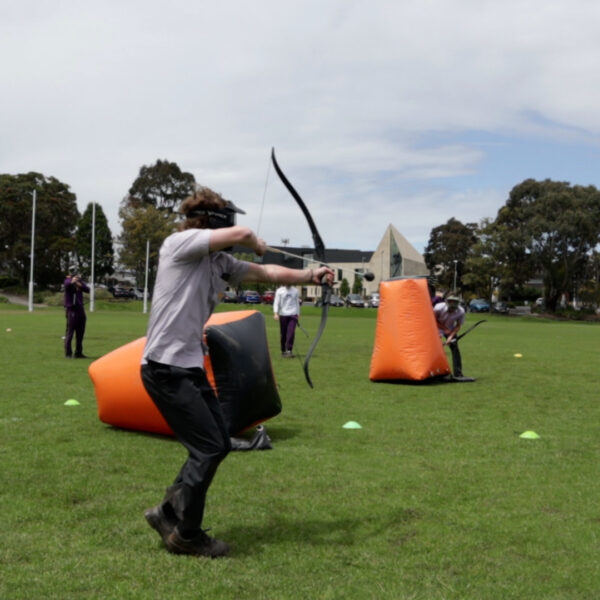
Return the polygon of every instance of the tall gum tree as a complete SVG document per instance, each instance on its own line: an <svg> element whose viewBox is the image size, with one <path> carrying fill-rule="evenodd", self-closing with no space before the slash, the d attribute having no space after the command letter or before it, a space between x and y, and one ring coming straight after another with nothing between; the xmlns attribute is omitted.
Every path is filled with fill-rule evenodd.
<svg viewBox="0 0 600 600"><path fill-rule="evenodd" d="M549 180L539 181L528 179L512 188L505 205L499 210L495 224L511 243L506 245L504 255L499 257L515 270L521 267L519 263L525 262L543 278L545 300L548 310L555 311L561 296L573 294L581 283L594 250L600 242L600 192L593 186L573 186L569 183Z"/></svg>

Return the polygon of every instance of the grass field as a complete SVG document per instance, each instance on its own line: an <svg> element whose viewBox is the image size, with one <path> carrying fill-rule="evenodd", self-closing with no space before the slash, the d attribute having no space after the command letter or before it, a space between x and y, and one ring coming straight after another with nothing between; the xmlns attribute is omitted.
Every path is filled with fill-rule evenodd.
<svg viewBox="0 0 600 600"><path fill-rule="evenodd" d="M461 342L465 374L477 377L476 383L420 385L370 383L368 373L375 326L375 310L334 309L310 366L315 389L306 386L299 361L279 358L276 326L268 307L262 307L284 412L266 424L274 450L231 454L221 466L209 495L205 525L232 545L232 557L215 561L167 554L143 517L144 509L156 503L184 460L184 451L172 438L119 430L99 422L86 360L65 361L62 351L64 316L60 309L28 310L1 304L0 434L2 541L0 548L0 598L8 600L67 599L233 599L237 600L332 599L586 599L600 598L600 412L598 398L599 325L492 316ZM138 301L111 306L101 303L89 317L84 351L94 359L144 334L147 320ZM305 307L302 322L313 335L318 325L319 310ZM525 429L538 432L539 440L520 439ZM350 419L362 424L360 431L341 428ZM299 349L305 351L309 341L298 331ZM80 406L64 406L73 397Z"/></svg>

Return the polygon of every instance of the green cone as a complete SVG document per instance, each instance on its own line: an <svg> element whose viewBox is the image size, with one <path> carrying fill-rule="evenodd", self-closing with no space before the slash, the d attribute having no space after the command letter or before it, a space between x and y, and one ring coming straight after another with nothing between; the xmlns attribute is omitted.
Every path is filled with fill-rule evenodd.
<svg viewBox="0 0 600 600"><path fill-rule="evenodd" d="M518 437L525 439L540 439L540 437L536 432L529 430L524 432Z"/></svg>

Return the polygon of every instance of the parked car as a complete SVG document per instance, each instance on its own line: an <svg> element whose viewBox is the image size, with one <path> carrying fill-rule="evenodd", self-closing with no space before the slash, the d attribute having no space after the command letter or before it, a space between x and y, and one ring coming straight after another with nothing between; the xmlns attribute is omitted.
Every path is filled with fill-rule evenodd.
<svg viewBox="0 0 600 600"><path fill-rule="evenodd" d="M379 308L380 296L378 292L377 292L370 295L368 302L368 306L372 308Z"/></svg>
<svg viewBox="0 0 600 600"><path fill-rule="evenodd" d="M508 314L509 312L509 308L506 302L499 301L495 303L494 303L492 307L492 312L497 313L504 314Z"/></svg>
<svg viewBox="0 0 600 600"><path fill-rule="evenodd" d="M235 291L230 290L223 293L222 302L227 303L239 303L240 301L239 297Z"/></svg>
<svg viewBox="0 0 600 600"><path fill-rule="evenodd" d="M140 288L131 288L130 292L131 291L132 291L134 296L133 297L140 300L143 300L144 296L144 290Z"/></svg>
<svg viewBox="0 0 600 600"><path fill-rule="evenodd" d="M470 312L490 312L490 306L488 302L484 299L474 299L469 302L468 308Z"/></svg>
<svg viewBox="0 0 600 600"><path fill-rule="evenodd" d="M260 294L256 291L252 290L244 290L241 297L243 303L258 304L261 302L261 298Z"/></svg>
<svg viewBox="0 0 600 600"><path fill-rule="evenodd" d="M365 302L363 298L358 294L349 294L346 298L345 302L346 306L350 306L360 308L365 308Z"/></svg>
<svg viewBox="0 0 600 600"><path fill-rule="evenodd" d="M344 306L344 301L339 296L335 295L331 295L330 297L329 304L331 306L338 306L336 307ZM314 304L317 308L318 307L322 305L322 298L319 297L315 302Z"/></svg>
<svg viewBox="0 0 600 600"><path fill-rule="evenodd" d="M110 290L114 298L135 298L135 293L134 295L133 289L126 289L122 287L116 286Z"/></svg>
<svg viewBox="0 0 600 600"><path fill-rule="evenodd" d="M336 295L331 295L330 300L330 305L339 307L344 306L344 302L342 298L340 296Z"/></svg>
<svg viewBox="0 0 600 600"><path fill-rule="evenodd" d="M275 292L271 290L266 290L262 295L261 299L263 303L268 304L273 304L274 300Z"/></svg>

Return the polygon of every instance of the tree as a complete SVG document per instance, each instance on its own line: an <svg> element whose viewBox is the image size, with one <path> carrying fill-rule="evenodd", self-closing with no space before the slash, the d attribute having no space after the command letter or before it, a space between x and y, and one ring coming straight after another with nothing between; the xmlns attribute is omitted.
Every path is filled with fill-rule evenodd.
<svg viewBox="0 0 600 600"><path fill-rule="evenodd" d="M359 274L355 274L354 280L352 288L352 293L357 294L361 294L363 289L362 284L362 278Z"/></svg>
<svg viewBox="0 0 600 600"><path fill-rule="evenodd" d="M341 297L344 298L350 293L350 288L349 283L345 277L341 281L340 286L340 290L339 292Z"/></svg>
<svg viewBox="0 0 600 600"><path fill-rule="evenodd" d="M195 185L195 177L190 173L182 172L177 164L164 160L157 160L156 164L149 166L142 166L137 177L129 191L129 197L128 201L133 207L149 206L172 213L176 210L181 201L193 193Z"/></svg>
<svg viewBox="0 0 600 600"><path fill-rule="evenodd" d="M505 243L504 260L516 273L527 264L527 271L537 271L543 276L546 307L551 311L555 311L562 294L571 294L576 290L579 283L585 276L586 268L594 249L600 241L600 192L593 186L572 186L566 182L556 182L548 179L540 182L529 178L513 188L505 205L499 210L495 223L499 227Z"/></svg>
<svg viewBox="0 0 600 600"><path fill-rule="evenodd" d="M113 273L114 252L111 232L105 215L101 206L96 203L95 220L94 276L96 280L101 280ZM93 204L89 203L78 224L77 232L75 238L79 266L87 277L91 274L91 252L93 209Z"/></svg>
<svg viewBox="0 0 600 600"><path fill-rule="evenodd" d="M155 278L158 262L158 256L160 247L165 238L173 232L175 227L175 215L158 209L152 206L134 207L123 201L119 213L122 226L122 232L118 239L121 245L119 256L120 263L134 272L137 286L142 287L145 280L146 256L146 249L147 241L151 242L148 265L149 283L150 288Z"/></svg>
<svg viewBox="0 0 600 600"><path fill-rule="evenodd" d="M31 230L32 222L32 192L36 189L34 280L41 288L53 283L61 282L75 247L74 234L79 217L75 196L66 184L53 177L47 177L39 173L32 172L25 174L12 175L6 174L0 175L0 238L1 242L0 255L0 266L6 274L17 278L26 286L30 275Z"/></svg>
<svg viewBox="0 0 600 600"><path fill-rule="evenodd" d="M465 262L462 281L466 288L473 291L478 297L491 298L496 282L500 280L500 270L501 266L498 262L495 256L495 243L494 230L493 226L487 218L481 224L475 233L476 240L471 247Z"/></svg>
<svg viewBox="0 0 600 600"><path fill-rule="evenodd" d="M456 287L460 287L462 276L469 251L476 240L475 232L477 225L472 223L465 225L456 219L451 217L445 224L432 229L429 241L423 256L427 266L431 272L437 274L439 285L453 290L456 271Z"/></svg>

